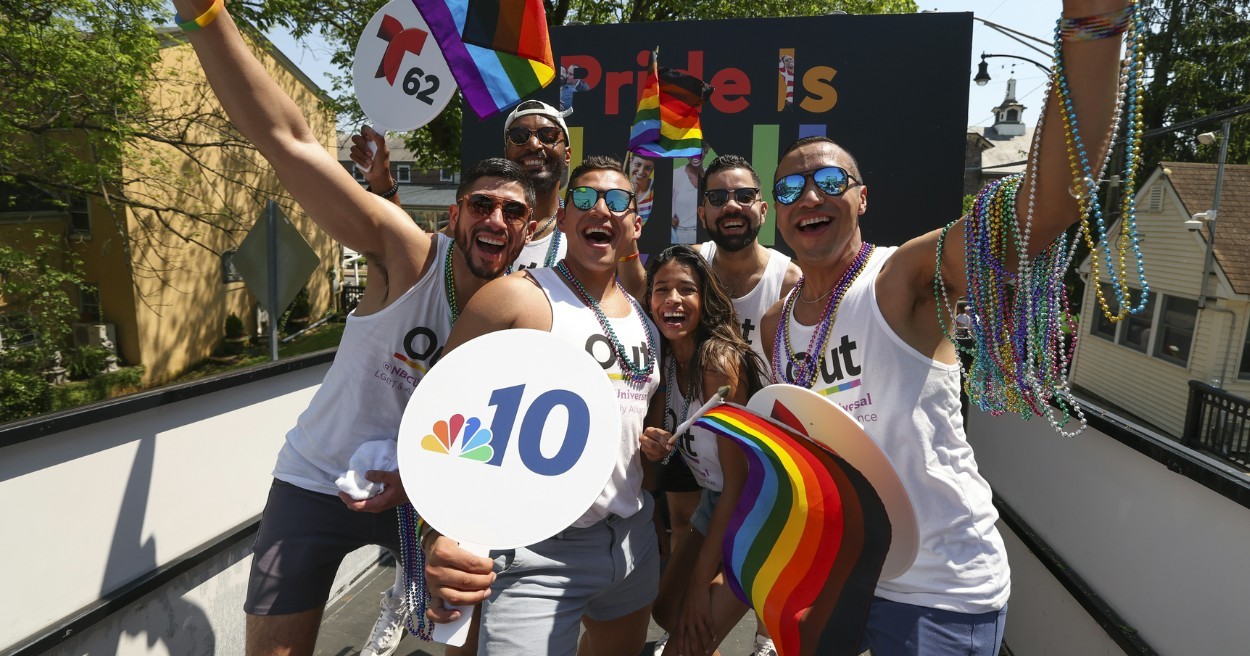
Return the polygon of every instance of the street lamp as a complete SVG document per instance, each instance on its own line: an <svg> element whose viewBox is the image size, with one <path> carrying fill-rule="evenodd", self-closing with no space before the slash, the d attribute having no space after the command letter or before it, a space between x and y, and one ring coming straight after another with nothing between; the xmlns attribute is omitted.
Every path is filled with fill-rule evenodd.
<svg viewBox="0 0 1250 656"><path fill-rule="evenodd" d="M1028 62L1036 66L1047 74L1048 76L1052 74L1052 69L1034 60L1024 57L1007 54L992 54L982 53L978 71L973 81L979 86L985 86L991 79L988 70L987 58L1008 58L1017 59Z"/></svg>
<svg viewBox="0 0 1250 656"><path fill-rule="evenodd" d="M1194 221L1206 221L1208 228L1208 237L1198 308L1205 308L1207 297L1208 281L1213 265L1213 247L1215 239L1215 232L1222 188L1222 180L1224 171L1231 124L1231 119L1224 119L1222 123L1222 133L1219 137L1220 145L1217 167L1214 196L1212 207L1208 212L1196 214L1186 223L1187 227ZM1217 138L1214 133L1209 132L1198 135L1197 140L1204 145L1211 145Z"/></svg>

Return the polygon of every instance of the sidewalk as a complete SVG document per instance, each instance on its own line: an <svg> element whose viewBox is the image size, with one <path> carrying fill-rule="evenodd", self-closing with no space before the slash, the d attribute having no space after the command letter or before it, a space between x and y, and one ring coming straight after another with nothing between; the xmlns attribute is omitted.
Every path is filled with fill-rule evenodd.
<svg viewBox="0 0 1250 656"><path fill-rule="evenodd" d="M368 636L378 615L380 595L390 587L394 580L394 563L378 566L367 574L342 597L327 609L320 632L314 656L352 656L358 654ZM735 628L721 645L721 653L725 656L748 656L754 648L755 615L749 613ZM395 656L443 656L443 645L424 642L409 634L402 642ZM652 622L644 655L650 656L653 643L663 632Z"/></svg>

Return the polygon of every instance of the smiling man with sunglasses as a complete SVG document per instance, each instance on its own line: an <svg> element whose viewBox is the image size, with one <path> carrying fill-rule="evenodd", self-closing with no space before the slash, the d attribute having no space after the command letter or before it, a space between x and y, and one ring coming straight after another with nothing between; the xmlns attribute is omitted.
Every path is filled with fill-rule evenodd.
<svg viewBox="0 0 1250 656"><path fill-rule="evenodd" d="M560 191L570 159L568 130L563 119L555 108L537 100L528 100L519 104L506 118L504 132L504 157L519 164L530 176L537 194L534 217L537 222L536 232L514 263L513 270L552 266L566 254L567 246L555 222L560 200Z"/></svg>
<svg viewBox="0 0 1250 656"><path fill-rule="evenodd" d="M638 449L643 427L662 420L663 397L654 397L659 384L658 331L637 302L615 281L616 265L621 254L631 252L642 228L633 192L618 160L594 155L573 171L559 223L568 240L568 255L554 267L534 269L489 283L467 306L448 343L448 352L479 335L511 328L528 328L552 332L586 350L598 361L616 389L622 417L621 434L596 437L620 442L619 454L610 481L582 518L554 537L524 548L494 552L482 559L460 549L455 542L432 531L422 539L427 559L427 584L433 599L428 616L438 622L455 618L442 604L461 605L484 602L464 648L446 650L448 654L571 656L578 651L579 634L584 626L588 650L596 656L636 656L645 644L651 605L658 590L659 556L650 495L642 490L643 468Z"/></svg>
<svg viewBox="0 0 1250 656"><path fill-rule="evenodd" d="M959 299L969 290L970 277L997 275L992 270L968 272L964 243L968 217L894 247L875 247L862 240L859 222L868 209L869 184L850 152L827 137L808 137L796 142L782 153L771 187L780 234L793 249L804 278L764 316L764 345L771 350L774 380L810 388L851 412L888 457L908 493L916 517L919 550L910 568L897 578L877 583L861 648L870 648L874 656L946 654L997 655L1001 644L1010 593L1010 571L990 487L979 472L961 420L959 359L937 316L951 312L937 296ZM1102 162L1115 107L1121 34L1108 29L1091 36L1061 39L1066 85L1047 99L1046 128L1030 159L1021 191L1036 183L1035 194L1016 197L1016 213L1029 242L1018 247L1031 255L1040 252L1079 217L1078 203L1068 191L1074 177L1068 163L1065 130L1060 121L1060 103L1073 107L1087 141L1089 162ZM1064 22L1101 24L1125 9L1125 0L1064 0ZM1015 272L1016 261L996 265Z"/></svg>

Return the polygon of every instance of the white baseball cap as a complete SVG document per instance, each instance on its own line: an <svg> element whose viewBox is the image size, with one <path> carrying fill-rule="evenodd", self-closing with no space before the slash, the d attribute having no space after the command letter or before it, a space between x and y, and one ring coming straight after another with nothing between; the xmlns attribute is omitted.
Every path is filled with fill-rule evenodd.
<svg viewBox="0 0 1250 656"><path fill-rule="evenodd" d="M547 118L562 130L566 143L570 142L568 129L559 111L547 104L536 100L527 100L520 103L508 116L504 124L505 138L507 131L517 119L529 115L538 115Z"/></svg>

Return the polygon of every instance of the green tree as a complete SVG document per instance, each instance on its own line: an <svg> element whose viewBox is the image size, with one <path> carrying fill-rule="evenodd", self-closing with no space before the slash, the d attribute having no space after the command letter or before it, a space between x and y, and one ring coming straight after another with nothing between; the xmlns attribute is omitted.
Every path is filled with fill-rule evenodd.
<svg viewBox="0 0 1250 656"><path fill-rule="evenodd" d="M1146 0L1143 5L1150 32L1144 43L1148 79L1143 106L1143 122L1145 129L1164 127L1232 108L1250 102L1250 5L1244 0ZM1156 136L1143 142L1143 164L1153 166L1160 161L1215 161L1217 146L1200 146L1193 137L1193 133L1216 129L1216 123L1193 130ZM1250 163L1250 115L1243 115L1232 124L1228 155L1228 163Z"/></svg>
<svg viewBox="0 0 1250 656"><path fill-rule="evenodd" d="M549 27L576 22L590 24L755 17L760 16L807 16L839 11L855 14L888 13L915 13L918 4L913 0L544 0ZM350 124L363 122L364 115L355 101L350 72L355 48L363 23L385 4L386 0L245 0L231 4L231 11L265 31L279 26L290 30L297 38L319 33L332 48L331 61L341 73L332 76L335 95L335 108L342 122ZM461 98L458 93L448 108L430 124L405 136L407 144L414 154L414 166L420 169L443 167L458 168L462 110Z"/></svg>

